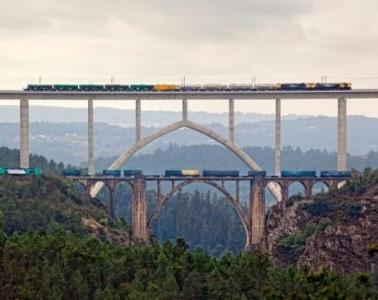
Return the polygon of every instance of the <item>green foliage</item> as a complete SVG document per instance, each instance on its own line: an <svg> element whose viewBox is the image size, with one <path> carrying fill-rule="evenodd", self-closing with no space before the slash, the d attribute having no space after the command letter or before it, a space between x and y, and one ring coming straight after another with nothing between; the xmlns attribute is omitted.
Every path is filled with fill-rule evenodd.
<svg viewBox="0 0 378 300"><path fill-rule="evenodd" d="M227 254L220 259L209 256L199 249L189 253L185 241L181 239L174 245L168 242L161 246L144 246L138 245L127 247L102 242L95 238L74 236L60 230L50 234L30 233L8 237L2 244L3 251L0 261L0 299L7 299L373 299L378 296L374 291L370 277L365 273L348 278L326 271L314 273L305 269L291 268L287 270L275 269L265 255L257 251L253 255L245 254L234 256Z"/></svg>

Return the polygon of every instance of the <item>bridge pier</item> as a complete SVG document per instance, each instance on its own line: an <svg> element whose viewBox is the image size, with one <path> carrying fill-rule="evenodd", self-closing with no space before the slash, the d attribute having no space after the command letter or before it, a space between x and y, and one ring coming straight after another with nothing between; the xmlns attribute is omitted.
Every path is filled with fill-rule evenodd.
<svg viewBox="0 0 378 300"><path fill-rule="evenodd" d="M24 99L21 99L20 102L20 168L29 168L29 105L28 100Z"/></svg>
<svg viewBox="0 0 378 300"><path fill-rule="evenodd" d="M346 147L347 149L346 142L347 138L346 134L347 118L347 102L345 98L339 98L338 101L338 144L337 163L337 167L338 171L345 171L347 168L347 158Z"/></svg>
<svg viewBox="0 0 378 300"><path fill-rule="evenodd" d="M182 102L182 119L183 121L187 121L188 119L188 103L187 99L183 99Z"/></svg>
<svg viewBox="0 0 378 300"><path fill-rule="evenodd" d="M149 234L147 224L147 218L146 195L146 181L144 177L138 177L134 180L133 187L132 212L132 233L133 237L139 240L147 243L149 239Z"/></svg>
<svg viewBox="0 0 378 300"><path fill-rule="evenodd" d="M94 121L93 114L93 100L89 98L88 103L88 175L92 176L95 174L94 161L94 130L93 119Z"/></svg>
<svg viewBox="0 0 378 300"><path fill-rule="evenodd" d="M136 126L136 143L138 143L140 141L141 137L141 101L142 100L138 99L136 101L136 114L135 118Z"/></svg>
<svg viewBox="0 0 378 300"><path fill-rule="evenodd" d="M258 245L262 239L264 231L265 215L265 195L264 182L262 177L259 176L255 180L250 181L250 226L251 246Z"/></svg>
<svg viewBox="0 0 378 300"><path fill-rule="evenodd" d="M280 177L281 173L281 99L276 99L276 111L275 132L275 175Z"/></svg>
<svg viewBox="0 0 378 300"><path fill-rule="evenodd" d="M234 99L229 99L229 140L232 142L234 142Z"/></svg>

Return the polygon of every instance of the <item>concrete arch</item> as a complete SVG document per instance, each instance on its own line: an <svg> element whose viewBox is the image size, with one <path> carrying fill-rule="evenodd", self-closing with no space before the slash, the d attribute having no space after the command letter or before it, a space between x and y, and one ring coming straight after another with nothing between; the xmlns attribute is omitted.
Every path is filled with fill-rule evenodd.
<svg viewBox="0 0 378 300"><path fill-rule="evenodd" d="M323 184L327 189L328 192L330 190L330 186L328 182L326 181L321 180L314 182L314 183L311 188L312 190L312 194L314 194L314 189L315 189L317 185Z"/></svg>
<svg viewBox="0 0 378 300"><path fill-rule="evenodd" d="M156 206L152 215L148 221L148 227L151 231L153 225L159 217L161 210L168 200L170 200L176 192L180 190L184 187L190 184L197 183L204 183L214 187L225 195L227 200L229 200L234 209L238 216L243 226L245 233L246 238L244 247L246 250L250 243L251 240L250 233L251 232L249 223L248 218L243 211L241 205L235 199L227 190L217 183L213 181L195 181L191 180L191 181L187 180L178 184L174 187L158 201Z"/></svg>
<svg viewBox="0 0 378 300"><path fill-rule="evenodd" d="M117 169L126 163L128 159L145 146L154 141L165 135L174 131L181 128L188 128L207 136L212 139L221 144L231 151L245 163L249 167L254 170L261 170L261 167L244 151L231 141L224 138L215 132L205 127L190 121L186 120L182 120L174 123L165 127L154 133L146 137L141 139L133 146L128 150L120 155L111 165L108 169ZM277 200L281 199L280 193L276 186L272 182L269 186L272 193ZM99 184L94 187L91 194L94 196L99 192L103 185Z"/></svg>
<svg viewBox="0 0 378 300"><path fill-rule="evenodd" d="M308 195L308 188L309 188L305 183L300 180L294 180L290 181L287 187L288 196L290 197L290 187L291 187L296 184L298 184L302 186L303 187L304 195L304 196ZM293 196L292 194L291 196Z"/></svg>

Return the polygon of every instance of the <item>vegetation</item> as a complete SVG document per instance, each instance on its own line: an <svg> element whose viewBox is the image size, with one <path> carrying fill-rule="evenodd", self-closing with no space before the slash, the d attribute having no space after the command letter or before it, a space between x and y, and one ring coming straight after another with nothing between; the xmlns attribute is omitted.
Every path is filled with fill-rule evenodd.
<svg viewBox="0 0 378 300"><path fill-rule="evenodd" d="M60 230L50 234L31 233L9 236L1 235L0 244L1 261L0 266L0 299L7 299L375 299L378 295L369 275L362 274L347 278L334 273L325 271L314 273L304 269L293 268L282 270L275 269L266 257L257 251L254 255L244 254L237 256L226 255L219 259L213 258L198 249L190 253L185 242L179 239L175 245L168 242L161 246L139 246L124 247L114 244L109 244L92 237L75 237Z"/></svg>

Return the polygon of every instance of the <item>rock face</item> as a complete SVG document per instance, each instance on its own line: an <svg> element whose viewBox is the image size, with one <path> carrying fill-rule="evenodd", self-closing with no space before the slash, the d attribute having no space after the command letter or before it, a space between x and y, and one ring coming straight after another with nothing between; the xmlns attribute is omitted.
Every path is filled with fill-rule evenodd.
<svg viewBox="0 0 378 300"><path fill-rule="evenodd" d="M325 194L320 194L312 199L292 199L286 203L280 203L272 207L267 215L265 231L265 237L262 243L262 247L272 258L276 265L283 267L295 264L309 266L312 270L329 269L348 274L361 271L369 272L375 260L368 253L368 246L378 242L378 184L374 181L366 188L356 191L354 186L349 184L340 190Z"/></svg>

